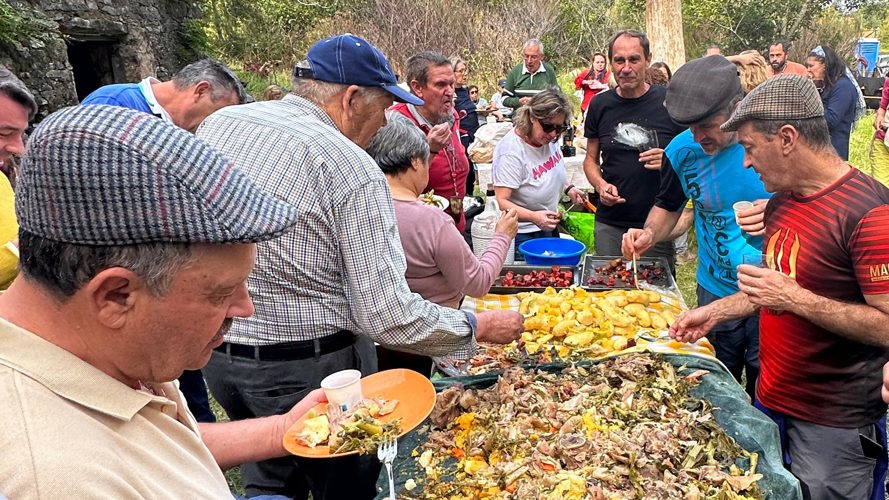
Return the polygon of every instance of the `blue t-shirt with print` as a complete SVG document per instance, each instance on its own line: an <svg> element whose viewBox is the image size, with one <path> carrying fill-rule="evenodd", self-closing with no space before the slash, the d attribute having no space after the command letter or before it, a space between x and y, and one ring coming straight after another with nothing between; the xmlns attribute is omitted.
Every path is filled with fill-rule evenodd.
<svg viewBox="0 0 889 500"><path fill-rule="evenodd" d="M695 213L695 229L699 248L698 255L699 259L696 278L699 285L711 293L723 298L738 291L736 266L742 263L742 256L746 254L761 254L762 236L752 237L741 230L736 222L732 205L736 202L768 198L772 195L766 191L758 175L751 169L744 169L744 148L739 144L735 143L711 156L705 153L699 144L695 142L690 130L686 130L674 138L664 151L670 166L662 169L662 176L674 176L673 181L680 183L686 197L692 200ZM671 211L678 210L685 201L677 205L675 197L667 202L659 195L658 206Z"/></svg>

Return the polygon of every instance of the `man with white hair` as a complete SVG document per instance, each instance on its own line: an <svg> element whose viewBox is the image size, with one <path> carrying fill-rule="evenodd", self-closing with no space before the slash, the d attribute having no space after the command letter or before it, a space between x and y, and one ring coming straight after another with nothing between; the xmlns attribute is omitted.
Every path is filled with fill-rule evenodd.
<svg viewBox="0 0 889 500"><path fill-rule="evenodd" d="M330 373L345 369L359 369L366 375L377 370L374 342L397 350L433 356L449 354L470 356L479 341L509 343L522 333L522 316L514 311L486 311L476 315L435 305L410 292L405 276L406 260L385 175L363 149L386 122L386 111L395 99L422 107L425 101L397 86L396 77L384 55L369 42L349 33L323 39L309 49L305 62L295 66L291 93L281 99L225 108L207 118L196 135L221 151L261 186L298 209L297 230L259 246L257 265L247 284L255 299L256 315L237 319L205 369L209 388L233 421L284 413ZM351 456L329 459L287 458L246 465L241 468L247 495L277 494L306 499L310 491L314 500L373 498L380 464L375 456ZM452 90L452 76L440 80L442 86Z"/></svg>
<svg viewBox="0 0 889 500"><path fill-rule="evenodd" d="M517 65L508 73L505 86L503 103L507 106L514 109L526 105L532 96L548 86L558 86L555 70L551 65L544 61L544 50L542 42L536 39L528 39L523 46L523 63Z"/></svg>

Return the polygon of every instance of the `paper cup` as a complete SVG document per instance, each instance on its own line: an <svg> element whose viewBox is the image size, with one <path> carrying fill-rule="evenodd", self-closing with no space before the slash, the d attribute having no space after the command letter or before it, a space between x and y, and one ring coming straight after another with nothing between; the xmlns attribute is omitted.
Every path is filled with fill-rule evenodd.
<svg viewBox="0 0 889 500"><path fill-rule="evenodd" d="M749 201L740 201L733 204L732 206L737 224L740 225L739 218L739 213L750 209L754 207L753 203Z"/></svg>
<svg viewBox="0 0 889 500"><path fill-rule="evenodd" d="M329 404L338 406L341 410L346 411L358 403L363 399L361 384L361 372L358 370L351 369L336 372L324 378L321 382L321 386L325 393L328 400Z"/></svg>

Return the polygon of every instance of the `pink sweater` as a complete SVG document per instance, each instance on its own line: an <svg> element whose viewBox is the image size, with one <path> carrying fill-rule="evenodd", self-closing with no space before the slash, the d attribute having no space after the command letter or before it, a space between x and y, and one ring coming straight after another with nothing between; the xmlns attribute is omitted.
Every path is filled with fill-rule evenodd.
<svg viewBox="0 0 889 500"><path fill-rule="evenodd" d="M496 279L503 264L510 241L505 234L496 233L480 260L476 258L455 226L452 218L439 209L418 201L393 200L399 232L407 263L406 276L410 289L427 300L448 307L457 308L464 295L478 297L486 294Z"/></svg>

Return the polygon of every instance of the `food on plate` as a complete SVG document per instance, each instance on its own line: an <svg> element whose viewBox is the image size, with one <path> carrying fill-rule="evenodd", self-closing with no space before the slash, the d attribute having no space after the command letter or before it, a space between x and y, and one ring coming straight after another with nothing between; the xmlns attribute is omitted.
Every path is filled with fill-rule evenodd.
<svg viewBox="0 0 889 500"><path fill-rule="evenodd" d="M478 390L454 386L440 393L422 444L414 452L413 472L408 472L412 487L399 494L399 498L424 499L521 498L583 499L616 498L686 498L755 499L764 497L759 487L758 455L744 450L715 421L709 401L690 396L689 391L707 372L701 369L684 377L659 355L631 354L610 359L589 367L571 366L557 374L510 368L490 388Z"/></svg>
<svg viewBox="0 0 889 500"><path fill-rule="evenodd" d="M297 436L297 441L305 446L314 447L319 444L327 442L330 432L330 424L327 414L320 413L314 408L309 410L306 418L303 422L303 429Z"/></svg>
<svg viewBox="0 0 889 500"><path fill-rule="evenodd" d="M606 265L594 266L586 281L586 285L612 288L619 287L636 287L636 282L632 268L632 262L625 261L619 257L610 261ZM637 262L637 276L639 281L653 285L664 286L669 285L669 272L663 267L653 262Z"/></svg>
<svg viewBox="0 0 889 500"><path fill-rule="evenodd" d="M334 406L328 406L328 414L319 413L314 408L309 411L301 429L297 432L296 441L304 446L313 447L326 444L332 454L356 451L363 454L375 452L379 444L397 437L400 431L400 419L384 422L378 418L392 413L398 404L398 400L387 400L379 398L369 398L363 400L346 412L339 412Z"/></svg>
<svg viewBox="0 0 889 500"><path fill-rule="evenodd" d="M441 201L441 198L434 195L434 190L430 190L428 193L424 193L419 195L418 199L422 202L436 207L440 209L444 209L445 208Z"/></svg>
<svg viewBox="0 0 889 500"><path fill-rule="evenodd" d="M532 270L524 274L508 271L500 278L500 286L509 287L538 287L543 288L551 286L554 287L570 287L573 283L574 276L572 270L561 270L560 266L552 266L549 272L544 270Z"/></svg>

